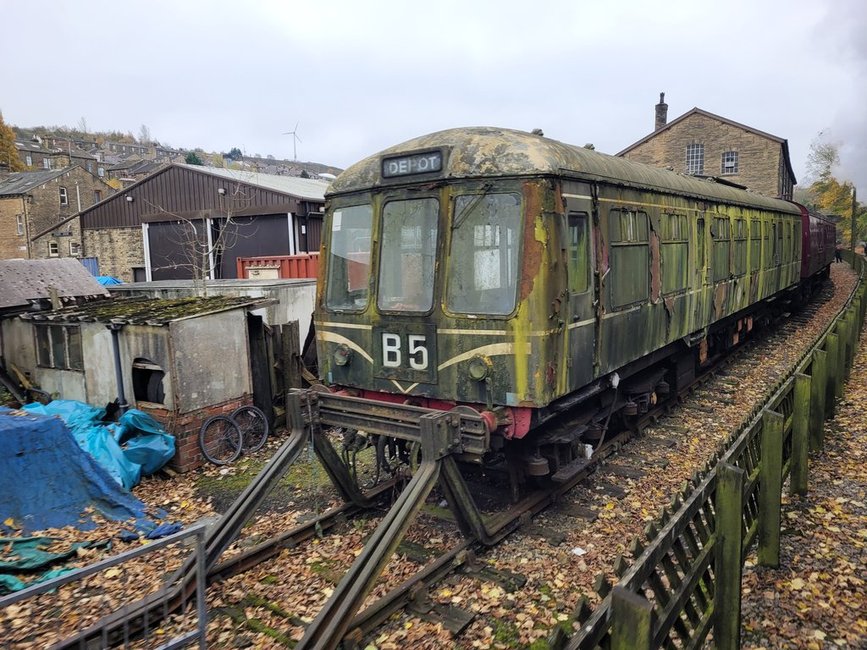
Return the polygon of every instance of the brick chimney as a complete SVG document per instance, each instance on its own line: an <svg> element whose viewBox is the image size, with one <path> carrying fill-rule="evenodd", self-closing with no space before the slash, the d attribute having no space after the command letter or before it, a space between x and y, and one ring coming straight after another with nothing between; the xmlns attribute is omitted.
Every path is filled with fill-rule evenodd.
<svg viewBox="0 0 867 650"><path fill-rule="evenodd" d="M655 130L659 130L667 124L667 114L668 106L664 101L664 92L661 92L659 102L655 107Z"/></svg>

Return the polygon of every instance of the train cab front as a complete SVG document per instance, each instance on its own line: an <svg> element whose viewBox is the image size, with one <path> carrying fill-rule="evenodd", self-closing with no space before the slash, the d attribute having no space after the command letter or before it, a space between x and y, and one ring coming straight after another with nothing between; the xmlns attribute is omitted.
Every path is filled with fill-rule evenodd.
<svg viewBox="0 0 867 650"><path fill-rule="evenodd" d="M536 371L531 339L520 334L532 329L533 310L522 304L519 291L524 243L524 216L541 185L514 178L475 180L442 178L442 170L449 153L446 149L380 158L374 173L358 173L358 188L343 179L342 191L328 196L315 319L320 377L330 386L357 397L442 410L468 405L483 414L491 433L519 438L530 429L531 412L541 396L534 393Z"/></svg>

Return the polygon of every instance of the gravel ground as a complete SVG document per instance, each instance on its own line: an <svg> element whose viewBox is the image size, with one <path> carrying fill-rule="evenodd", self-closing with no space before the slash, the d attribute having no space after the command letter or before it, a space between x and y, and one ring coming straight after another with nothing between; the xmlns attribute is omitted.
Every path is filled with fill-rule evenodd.
<svg viewBox="0 0 867 650"><path fill-rule="evenodd" d="M526 581L516 589L489 576L453 575L430 591L432 600L475 613L475 621L456 638L440 624L405 615L396 616L365 642L371 648L503 648L546 647L545 640L555 627L568 624L568 617L583 594L595 603L593 584L600 574L614 582L613 566L621 554L628 560L627 547L731 431L743 424L744 418L812 344L849 295L856 279L848 267L833 265L834 296L820 306L811 322L761 337L721 373L685 400L684 404L628 445L556 506L481 558L484 565L502 575L516 574ZM303 635L303 625L314 617L379 520L374 512L370 518L355 520L313 544L283 551L278 557L209 589L209 648L284 647ZM225 471L215 469L166 481L148 480L135 493L148 504L168 509L171 518L189 523L214 512L212 503L228 503L227 494L244 488L241 467ZM307 466L284 494L279 507L272 507L244 530L244 537L230 552L292 525L310 509L323 510L334 503L333 491L324 486L321 475ZM20 639L47 620L48 633L57 634L57 607L73 597L62 594L35 602L27 611L3 612L0 621L3 647L41 647L43 643L11 645L9 629ZM745 601L745 638L754 640L753 647L777 647L763 631L762 606L780 608L762 595L772 589L789 603L787 590L759 587L757 580L780 580L748 568L744 582L746 594L763 596L759 608ZM424 514L409 529L406 540L429 549L444 550L458 539L454 528ZM386 570L369 601L406 579L421 566L405 545ZM129 577L110 591L114 599L139 594L137 578L155 573L145 566L131 568ZM820 493L821 461L811 468L811 503ZM88 533L90 539L106 538L116 525ZM851 561L864 563L863 544ZM431 513L440 507L436 494L428 505ZM863 616L863 585L849 585L860 595ZM830 642L838 637L821 627ZM831 454L833 434L824 455ZM749 637L749 625L760 633ZM834 424L844 421L842 411ZM863 482L860 502L863 516Z"/></svg>

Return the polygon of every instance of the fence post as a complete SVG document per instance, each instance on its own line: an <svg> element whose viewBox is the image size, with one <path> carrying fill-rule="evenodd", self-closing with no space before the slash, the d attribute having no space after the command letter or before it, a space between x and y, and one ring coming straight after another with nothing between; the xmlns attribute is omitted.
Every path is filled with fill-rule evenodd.
<svg viewBox="0 0 867 650"><path fill-rule="evenodd" d="M836 394L837 376L839 369L839 336L835 333L829 333L826 338L827 365L826 366L826 386L825 413L826 419L833 419L835 416L836 404Z"/></svg>
<svg viewBox="0 0 867 650"><path fill-rule="evenodd" d="M784 418L782 414L772 411L765 411L763 415L761 446L761 465L759 473L758 512L758 561L761 566L779 567L781 494L782 488L782 449Z"/></svg>
<svg viewBox="0 0 867 650"><path fill-rule="evenodd" d="M716 647L722 650L738 650L740 643L742 557L743 535L743 506L744 470L725 463L720 463L717 467L715 515L715 578L717 582L715 595L714 636Z"/></svg>
<svg viewBox="0 0 867 650"><path fill-rule="evenodd" d="M827 352L817 348L814 352L811 368L811 397L810 420L810 450L822 450L824 438L824 421L826 409L825 404L827 389Z"/></svg>
<svg viewBox="0 0 867 650"><path fill-rule="evenodd" d="M854 315L852 309L848 309L845 313L843 321L843 331L845 338L845 344L843 356L844 357L845 379L849 379L854 358L854 345L852 336L854 331L853 318Z"/></svg>
<svg viewBox="0 0 867 650"><path fill-rule="evenodd" d="M805 495L807 491L808 477L808 462L809 432L811 409L811 378L804 374L795 374L793 425L792 434L792 451L790 489L791 494Z"/></svg>
<svg viewBox="0 0 867 650"><path fill-rule="evenodd" d="M284 385L287 392L293 388L301 388L302 384L301 377L298 365L298 360L300 353L299 322L296 320L285 323L282 327L282 345L281 356L284 365L283 369Z"/></svg>
<svg viewBox="0 0 867 650"><path fill-rule="evenodd" d="M653 608L651 602L621 586L614 586L611 595L611 617L612 621L611 644L611 650L651 650L653 629Z"/></svg>
<svg viewBox="0 0 867 650"><path fill-rule="evenodd" d="M835 385L834 390L835 398L842 399L844 390L846 359L845 317L837 321L836 331L838 338L838 358L836 362L838 366L838 372L835 373Z"/></svg>

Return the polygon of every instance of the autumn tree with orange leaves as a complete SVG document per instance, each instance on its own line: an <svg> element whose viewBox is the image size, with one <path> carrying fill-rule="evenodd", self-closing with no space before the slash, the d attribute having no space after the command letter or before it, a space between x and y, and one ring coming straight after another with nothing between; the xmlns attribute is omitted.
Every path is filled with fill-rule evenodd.
<svg viewBox="0 0 867 650"><path fill-rule="evenodd" d="M25 170L25 166L19 156L18 151L15 146L15 136L13 130L4 121L0 112L0 170L15 171L21 171Z"/></svg>

